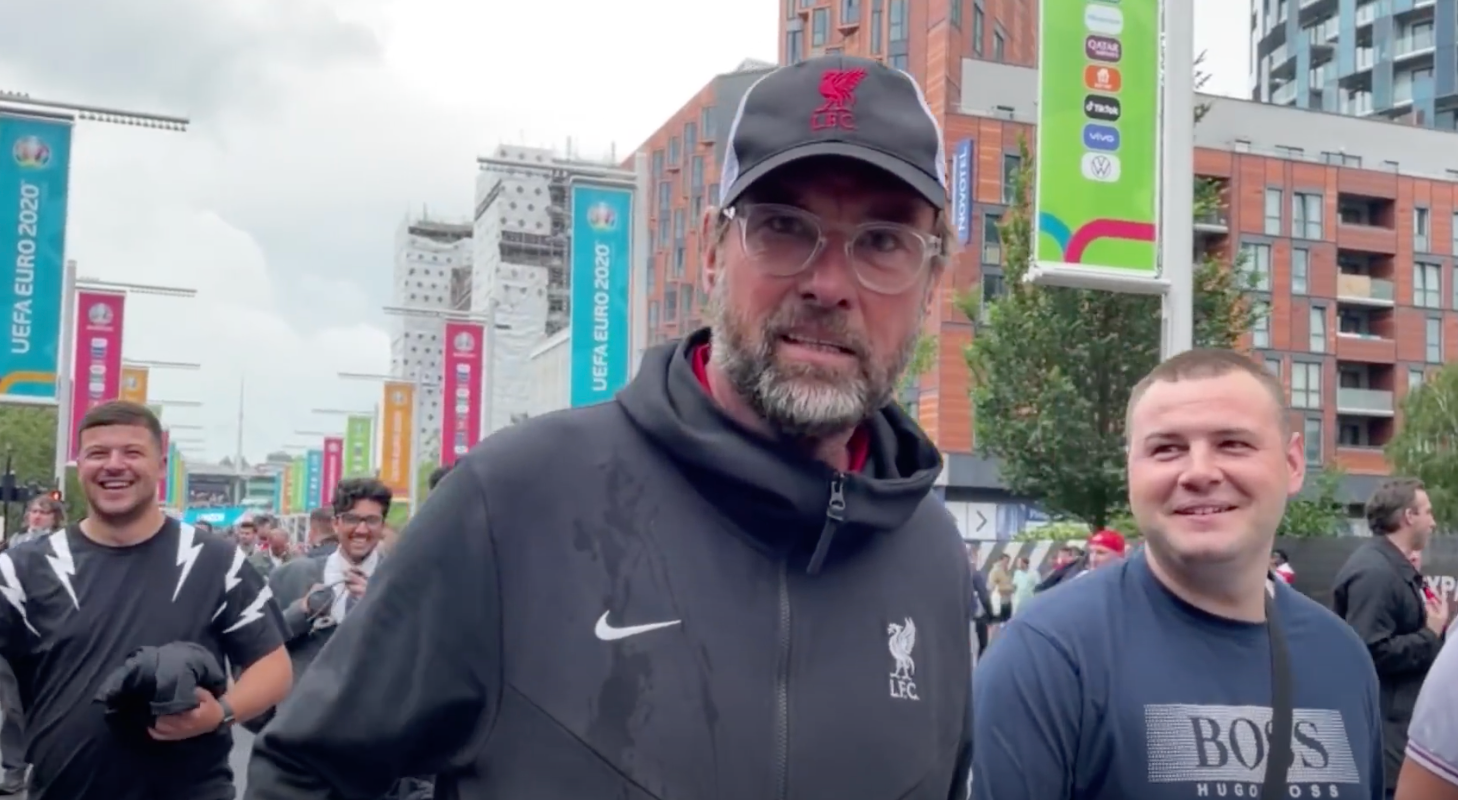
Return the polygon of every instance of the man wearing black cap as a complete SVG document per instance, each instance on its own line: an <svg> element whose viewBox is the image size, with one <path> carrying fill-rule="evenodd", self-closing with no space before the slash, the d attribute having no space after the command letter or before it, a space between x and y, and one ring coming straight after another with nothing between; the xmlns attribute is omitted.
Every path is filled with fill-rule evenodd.
<svg viewBox="0 0 1458 800"><path fill-rule="evenodd" d="M773 71L748 90L728 135L719 205L704 218L704 289L711 295L710 328L646 354L637 376L613 401L536 419L497 433L466 455L420 510L387 568L258 741L247 784L253 800L380 796L398 776L437 773L439 794L447 797L832 798L839 800L961 800L968 792L971 583L956 526L930 489L942 466L936 448L891 399L948 258L943 137L912 78L873 61L827 56Z"/></svg>

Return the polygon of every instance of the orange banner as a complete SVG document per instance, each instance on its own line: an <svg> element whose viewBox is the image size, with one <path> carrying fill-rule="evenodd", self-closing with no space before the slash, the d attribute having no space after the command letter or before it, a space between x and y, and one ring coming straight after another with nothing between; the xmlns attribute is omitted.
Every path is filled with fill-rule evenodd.
<svg viewBox="0 0 1458 800"><path fill-rule="evenodd" d="M149 386L149 367L123 366L121 373L119 399L143 405L148 404Z"/></svg>
<svg viewBox="0 0 1458 800"><path fill-rule="evenodd" d="M415 426L413 417L415 388L413 384L400 382L387 382L384 386L380 480L390 488L397 502L411 495L410 461Z"/></svg>

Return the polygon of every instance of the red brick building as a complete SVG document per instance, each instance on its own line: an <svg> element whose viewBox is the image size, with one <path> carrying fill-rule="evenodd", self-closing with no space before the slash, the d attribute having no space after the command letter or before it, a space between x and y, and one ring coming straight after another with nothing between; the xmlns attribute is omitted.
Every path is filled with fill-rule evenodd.
<svg viewBox="0 0 1458 800"><path fill-rule="evenodd" d="M1249 267L1261 276L1255 300L1270 310L1249 341L1286 382L1297 425L1310 438L1309 459L1345 468L1351 499L1362 499L1388 467L1380 451L1394 430L1402 397L1429 369L1458 354L1458 285L1453 278L1458 246L1458 138L1456 134L1226 98L1211 98L1212 108L1197 128L1196 175L1217 183L1226 204L1220 215L1195 223L1197 247L1229 256L1244 248ZM1036 4L1007 0L786 0L780 25L782 59L837 51L878 58L904 68L922 83L932 110L942 119L949 155L966 139L973 147L971 231L927 323L940 342L937 364L919 383L919 421L947 455L946 498L959 501L969 531L1013 501L1000 486L996 464L975 454L969 374L961 354L975 327L952 304L957 293L978 284L991 294L1001 288L1001 251L995 225L1006 207L1009 175L1018 167L1019 140L1034 141ZM693 157L684 150L685 126L696 120L719 119L725 131L740 96L760 71L716 78L646 144L658 175L653 286L650 290L650 327L660 339L676 336L699 322L698 241L691 222L710 201L693 186L716 184L722 145L700 124ZM702 180L691 181L696 156L704 157ZM686 233L679 236L678 212L684 212Z"/></svg>

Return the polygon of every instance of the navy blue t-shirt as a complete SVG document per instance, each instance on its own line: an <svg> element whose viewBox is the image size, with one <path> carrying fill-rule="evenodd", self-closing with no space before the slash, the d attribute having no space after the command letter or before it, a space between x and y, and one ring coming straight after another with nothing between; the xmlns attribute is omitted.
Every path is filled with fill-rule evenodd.
<svg viewBox="0 0 1458 800"><path fill-rule="evenodd" d="M1271 656L1266 625L1221 619L1184 603L1159 583L1142 555L1061 585L1012 620L979 664L974 680L975 734L973 793L974 800L1183 800L1258 797L1265 773L1272 700ZM1294 689L1293 765L1286 797L1346 800L1383 800L1383 781L1377 677L1367 649L1343 621L1323 607L1277 581L1274 607L1291 655Z"/></svg>

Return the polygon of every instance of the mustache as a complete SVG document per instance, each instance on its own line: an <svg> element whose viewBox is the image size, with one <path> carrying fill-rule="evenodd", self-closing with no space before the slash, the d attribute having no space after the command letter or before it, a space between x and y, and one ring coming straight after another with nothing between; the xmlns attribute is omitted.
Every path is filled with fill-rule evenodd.
<svg viewBox="0 0 1458 800"><path fill-rule="evenodd" d="M775 313L765 324L766 335L764 339L766 347L770 347L775 340L791 334L812 335L816 338L825 340L849 350L858 357L865 357L869 350L868 344L860 333L852 329L847 313L841 310L810 305L800 302L788 304Z"/></svg>

